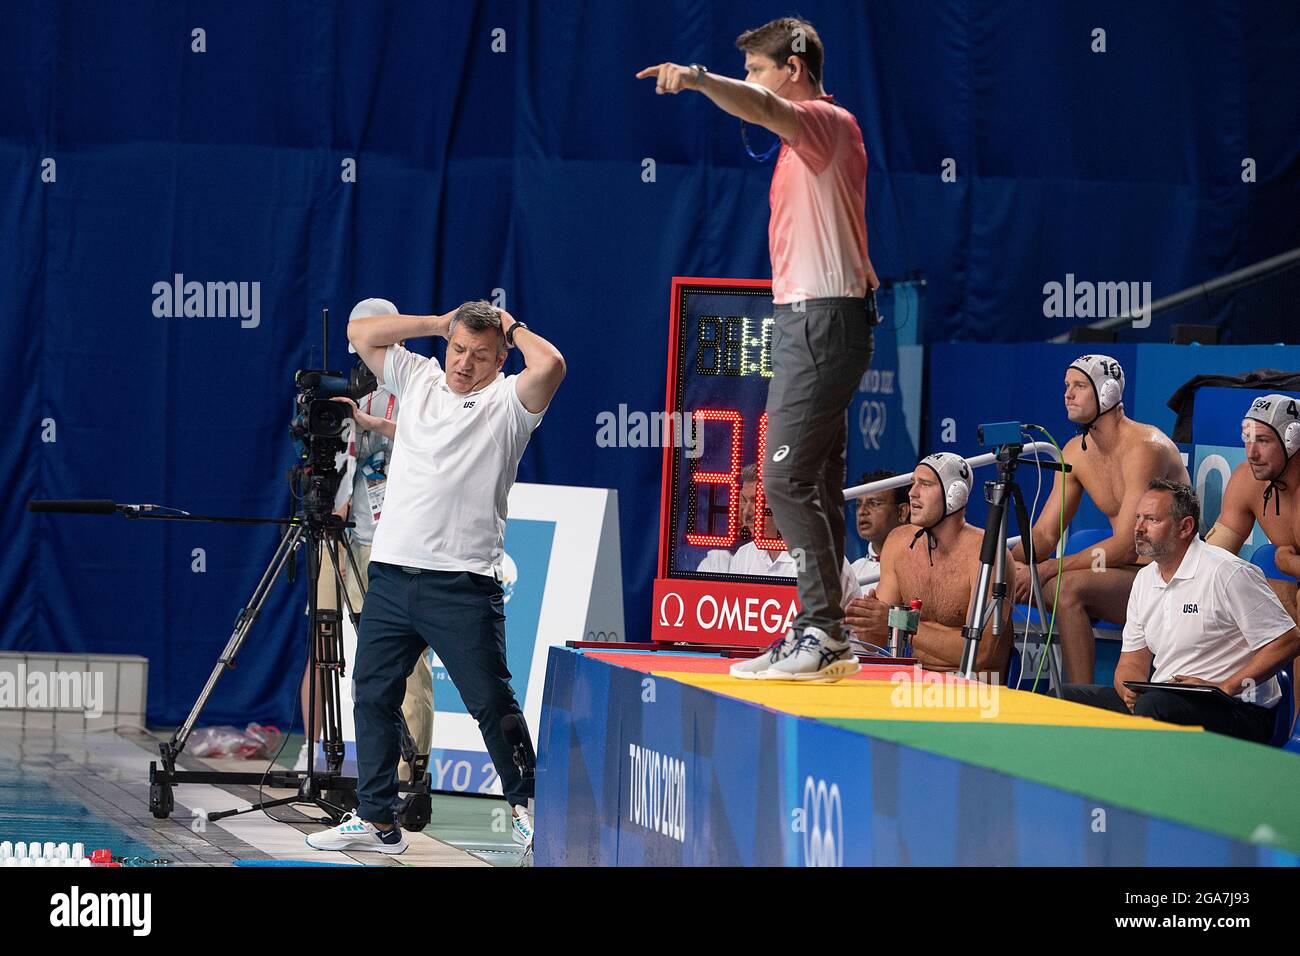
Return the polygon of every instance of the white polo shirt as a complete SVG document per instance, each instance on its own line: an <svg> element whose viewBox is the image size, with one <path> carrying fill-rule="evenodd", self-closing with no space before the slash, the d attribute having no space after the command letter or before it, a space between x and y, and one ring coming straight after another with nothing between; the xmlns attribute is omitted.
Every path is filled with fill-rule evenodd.
<svg viewBox="0 0 1300 956"><path fill-rule="evenodd" d="M697 566L697 572L722 573L729 573L730 563L733 556L730 551L723 549L714 549L709 551Z"/></svg>
<svg viewBox="0 0 1300 956"><path fill-rule="evenodd" d="M1197 677L1214 682L1222 681L1240 669L1254 653L1295 626L1258 567L1221 548L1193 539L1175 575L1166 584L1155 561L1141 569L1135 576L1128 604L1122 649L1126 652L1149 648L1154 656L1154 682L1170 682L1177 674ZM1280 700L1280 687L1275 676L1258 688L1253 703L1267 707Z"/></svg>
<svg viewBox="0 0 1300 956"><path fill-rule="evenodd" d="M766 550L758 548L752 541L739 548L731 559L729 572L733 574L756 575L797 578L797 564L788 552L780 552L774 560ZM846 606L852 599L861 595L862 591L848 561L843 560L841 571L842 605Z"/></svg>
<svg viewBox="0 0 1300 956"><path fill-rule="evenodd" d="M401 404L387 483L382 520L376 526L371 559L387 564L499 576L507 511L507 498L530 435L544 415L528 411L517 396L516 376L499 375L478 391L463 395L451 391L438 360L417 355L400 346L389 346L384 362L383 383Z"/></svg>
<svg viewBox="0 0 1300 956"><path fill-rule="evenodd" d="M880 559L872 543L868 542L867 554L863 557L852 563L851 567L856 580L866 575L880 570Z"/></svg>

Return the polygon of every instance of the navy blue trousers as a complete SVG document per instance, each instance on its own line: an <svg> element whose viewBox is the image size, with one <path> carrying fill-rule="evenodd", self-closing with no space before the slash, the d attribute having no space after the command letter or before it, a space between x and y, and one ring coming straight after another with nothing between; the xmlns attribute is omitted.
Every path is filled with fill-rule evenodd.
<svg viewBox="0 0 1300 956"><path fill-rule="evenodd" d="M1135 715L1181 725L1199 725L1212 732L1266 744L1272 735L1275 718L1274 709L1236 700L1230 702L1208 694L1201 699L1170 691L1151 690L1139 694L1133 711ZM1113 686L1097 685L1066 685L1063 690L1064 699L1121 713L1129 713L1128 709Z"/></svg>
<svg viewBox="0 0 1300 956"><path fill-rule="evenodd" d="M400 752L401 710L407 679L420 654L430 647L437 654L481 731L506 796L512 805L525 804L533 795L533 780L524 780L513 763L512 750L501 730L502 719L511 713L524 720L510 683L506 654L504 602L501 587L492 577L466 572L430 571L413 572L372 560L369 571L369 585L360 622L353 686L357 748L359 817L374 823L394 822L398 790L397 766Z"/></svg>

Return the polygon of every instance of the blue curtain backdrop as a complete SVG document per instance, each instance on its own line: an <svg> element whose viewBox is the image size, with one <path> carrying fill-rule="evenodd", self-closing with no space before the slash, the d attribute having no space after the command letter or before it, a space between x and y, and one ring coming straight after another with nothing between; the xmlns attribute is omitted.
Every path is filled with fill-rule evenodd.
<svg viewBox="0 0 1300 956"><path fill-rule="evenodd" d="M672 275L765 277L769 175L742 153L736 124L696 94L657 97L633 72L667 58L738 75L737 33L791 9L776 2L206 3L0 3L0 354L9 373L13 435L0 449L5 476L0 648L141 653L152 659L150 720L168 724L183 717L274 546L274 530L25 515L28 498L91 496L166 503L204 514L283 514L287 415L293 371L312 362L321 306L332 308L331 364L343 362L345 315L359 297L385 295L406 311L426 312L504 290L507 306L563 349L571 372L521 466L520 480L616 487L620 494L628 636L646 636L658 509L660 452L595 447L595 414L604 409L662 409L669 281ZM1042 284L1056 279L1151 281L1156 297L1300 244L1300 13L1293 2L1043 2L802 0L828 46L827 87L860 118L870 158L868 215L872 256L882 277L920 270L928 278L926 341L1043 339L1073 323L1042 318ZM302 658L302 585L277 588L240 661L206 713L209 720L288 719ZM161 317L155 282L245 283L248 316ZM1106 53L1091 52L1093 28L1106 30ZM1241 183L1243 159L1255 160L1257 183ZM940 179L946 158L955 161L956 181Z"/></svg>

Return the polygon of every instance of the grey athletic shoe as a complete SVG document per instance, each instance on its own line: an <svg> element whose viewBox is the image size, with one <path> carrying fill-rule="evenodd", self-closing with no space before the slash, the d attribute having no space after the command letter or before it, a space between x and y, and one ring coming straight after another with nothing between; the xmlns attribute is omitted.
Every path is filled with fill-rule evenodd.
<svg viewBox="0 0 1300 956"><path fill-rule="evenodd" d="M796 643L795 633L792 628L785 636L774 641L756 657L730 665L729 673L732 677L743 679L759 679L764 672L787 655Z"/></svg>
<svg viewBox="0 0 1300 956"><path fill-rule="evenodd" d="M788 654L762 672L757 679L814 682L834 682L858 672L860 668L856 655L848 642L832 643L826 633L818 628L808 627Z"/></svg>

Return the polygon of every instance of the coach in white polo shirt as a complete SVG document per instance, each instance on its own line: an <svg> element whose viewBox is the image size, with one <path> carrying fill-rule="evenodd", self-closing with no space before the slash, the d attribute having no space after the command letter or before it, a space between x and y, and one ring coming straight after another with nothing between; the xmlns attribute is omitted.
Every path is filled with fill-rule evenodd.
<svg viewBox="0 0 1300 956"><path fill-rule="evenodd" d="M1135 531L1135 545L1138 555L1155 559L1135 575L1128 603L1122 650L1112 687L1075 685L1065 687L1066 699L1183 725L1202 725L1206 730L1258 742L1270 740L1281 689L1275 675L1300 651L1300 635L1258 568L1221 548L1203 543L1198 536L1201 507L1190 485L1155 478L1139 502ZM1151 690L1138 693L1125 686L1125 680L1214 686L1228 696Z"/></svg>
<svg viewBox="0 0 1300 956"><path fill-rule="evenodd" d="M381 315L350 321L347 335L366 364L401 404L381 521L376 526L353 679L358 771L358 810L339 826L307 837L309 845L319 849L362 849L399 854L407 844L395 820L400 710L407 678L419 655L431 646L441 661L481 731L513 813L515 841L529 845L532 831L526 808L533 782L522 779L500 725L508 714L522 720L507 668L501 571L508 496L526 445L566 372L563 357L552 345L504 312L480 301L464 304L452 314L428 316ZM394 343L437 334L448 338L446 368ZM509 377L500 372L509 346L519 347L527 368Z"/></svg>

